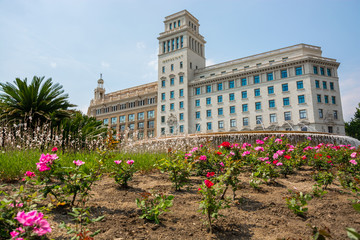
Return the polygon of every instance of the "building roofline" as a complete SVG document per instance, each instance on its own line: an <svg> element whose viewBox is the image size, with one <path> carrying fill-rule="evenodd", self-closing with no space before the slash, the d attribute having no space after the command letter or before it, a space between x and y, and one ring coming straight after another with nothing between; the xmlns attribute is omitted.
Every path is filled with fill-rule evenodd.
<svg viewBox="0 0 360 240"><path fill-rule="evenodd" d="M286 52L297 49L306 48L310 48L316 50L321 51L321 47L318 46L301 43L299 44L298 44L282 48L265 52L237 59L224 62L208 66L207 67L196 70L195 69L195 74L205 71L218 68L227 66L240 63L242 62L254 60L268 56L281 53ZM335 59L331 59L331 60L336 61Z"/></svg>
<svg viewBox="0 0 360 240"><path fill-rule="evenodd" d="M123 93L137 90L152 86L156 86L156 88L158 84L157 81L155 81L150 83L149 83L136 86L128 88L123 89L113 92L111 92L104 95L108 96L115 95Z"/></svg>
<svg viewBox="0 0 360 240"><path fill-rule="evenodd" d="M199 23L199 20L195 17L189 12L185 9L183 10L178 12L165 17L165 21L163 22L166 22L174 18L176 18L180 16L188 14L186 15L188 15L195 21L197 22L195 23Z"/></svg>

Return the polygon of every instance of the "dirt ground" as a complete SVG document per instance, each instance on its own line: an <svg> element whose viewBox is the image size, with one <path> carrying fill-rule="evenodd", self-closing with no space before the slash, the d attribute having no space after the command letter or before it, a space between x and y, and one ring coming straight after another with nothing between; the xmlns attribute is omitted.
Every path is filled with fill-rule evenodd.
<svg viewBox="0 0 360 240"><path fill-rule="evenodd" d="M341 186L336 182L329 187L328 192L322 199L316 198L309 201L307 218L297 217L286 205L284 197L288 196L288 190L296 187L299 191L310 192L314 183L308 170L300 170L296 175L292 175L287 178L279 178L276 185L262 185L262 191L255 190L249 186L249 174L244 174L240 177L242 181L242 188L236 192L237 196L231 207L220 212L225 217L215 221L214 233L210 235L203 223L204 216L198 212L200 197L197 190L203 178L195 177L191 179L192 186L179 192L175 192L166 174L156 171L148 173L139 173L135 175L133 180L129 182L130 187L126 189L119 188L112 178L104 177L93 189L94 197L89 201L94 217L104 215L105 219L90 226L91 230L101 229L101 233L94 238L97 239L222 239L311 239L312 230L308 225L321 227L325 226L329 228L333 239L348 239L345 228L350 226L360 231L360 220L359 215L352 207L349 199L354 199L348 192L344 192ZM160 216L161 225L139 218L141 211L136 207L135 199L140 197L140 193L154 189L161 191L165 194L172 194L175 198L170 211ZM56 225L63 220L67 222L69 218L65 211L57 210L56 214L51 219L52 225ZM60 230L56 228L48 238L53 239L66 239L65 230ZM227 192L232 195L231 191Z"/></svg>

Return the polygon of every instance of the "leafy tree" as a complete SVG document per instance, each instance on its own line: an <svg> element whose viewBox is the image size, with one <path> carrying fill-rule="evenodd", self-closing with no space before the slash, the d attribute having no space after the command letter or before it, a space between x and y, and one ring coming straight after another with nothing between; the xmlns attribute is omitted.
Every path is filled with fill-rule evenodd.
<svg viewBox="0 0 360 240"><path fill-rule="evenodd" d="M10 123L28 122L30 127L45 122L60 122L61 120L70 116L68 108L77 106L68 102L68 95L64 94L64 90L62 89L62 85L53 83L51 78L44 81L44 77L38 77L34 76L30 84L28 84L27 79L22 80L17 77L13 84L8 82L4 83L0 83L0 106L2 111L0 111L0 120Z"/></svg>
<svg viewBox="0 0 360 240"><path fill-rule="evenodd" d="M81 149L82 148L85 147L86 140L95 139L100 136L105 137L108 131L107 126L104 126L101 121L97 121L94 117L89 117L83 114L79 111L72 111L70 118L64 119L59 126L59 130L62 131L63 136L66 142L62 143L64 144L68 141L75 139L77 139L77 143Z"/></svg>
<svg viewBox="0 0 360 240"><path fill-rule="evenodd" d="M360 140L360 102L359 104L359 108L356 108L356 111L353 118L352 117L351 121L345 123L345 129L346 135L353 137Z"/></svg>

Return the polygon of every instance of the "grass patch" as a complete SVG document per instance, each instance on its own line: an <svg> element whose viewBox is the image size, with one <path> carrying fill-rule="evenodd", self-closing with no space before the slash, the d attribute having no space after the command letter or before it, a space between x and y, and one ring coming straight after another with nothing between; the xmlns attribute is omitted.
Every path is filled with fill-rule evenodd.
<svg viewBox="0 0 360 240"><path fill-rule="evenodd" d="M40 150L23 150L19 151L13 150L12 151L0 152L0 180L6 181L15 180L23 177L24 173L27 171L32 171L36 172L36 165L42 153ZM166 154L160 153L140 153L138 154L112 153L110 158L105 161L105 171L110 172L115 160L129 160L131 159L135 161L134 166L138 169L136 170L148 171L155 168L155 164L162 158L166 157ZM84 151L82 152L77 152L73 153L67 152L58 152L59 160L63 166L68 166L73 165L73 160L81 160L87 163L83 166L87 168L92 168L96 166L100 156L95 152Z"/></svg>

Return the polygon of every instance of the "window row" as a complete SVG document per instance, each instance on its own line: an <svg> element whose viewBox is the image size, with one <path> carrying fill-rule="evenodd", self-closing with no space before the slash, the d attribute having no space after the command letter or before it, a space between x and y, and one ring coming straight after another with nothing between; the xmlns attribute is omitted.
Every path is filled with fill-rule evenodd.
<svg viewBox="0 0 360 240"><path fill-rule="evenodd" d="M171 77L169 83L170 81L170 86L174 86L175 84L175 78L173 77ZM184 82L184 78L181 74L181 76L179 76L179 84L182 84ZM162 88L166 87L166 80L164 79L165 80L161 80L161 86Z"/></svg>
<svg viewBox="0 0 360 240"><path fill-rule="evenodd" d="M324 103L327 104L329 103L329 97L328 95L324 95ZM318 103L322 103L322 95L318 94L317 97L317 101ZM336 104L336 98L335 96L331 96L331 102L332 104Z"/></svg>
<svg viewBox="0 0 360 240"><path fill-rule="evenodd" d="M175 99L175 91L170 91L170 99ZM184 91L183 89L179 89L179 97L183 97L184 95ZM161 100L164 101L166 100L166 93L161 93Z"/></svg>
<svg viewBox="0 0 360 240"><path fill-rule="evenodd" d="M277 121L277 115L278 114L274 113L273 114L269 114L269 122L272 123L276 123ZM262 115L257 115L255 121L256 125L262 125L264 124ZM302 119L306 119L307 117L307 111L305 110L299 110L299 118ZM290 121L292 118L291 112L284 112L284 113L283 117L285 121ZM249 126L250 122L249 117L246 117L242 118L242 126ZM230 119L230 128L232 128L237 127L237 123L236 119ZM213 130L213 123L211 122L207 122L206 125L206 130ZM218 129L223 129L224 127L224 120L220 120L219 122L218 120ZM195 126L195 131L201 131L201 125L202 124L198 123Z"/></svg>
<svg viewBox="0 0 360 240"><path fill-rule="evenodd" d="M173 127L175 126L170 126L169 129L169 133L172 134L176 133L177 131L181 133L185 132L184 131L184 125L179 125L178 128ZM159 130L161 130L161 135L164 135L165 133L165 128L163 127Z"/></svg>
<svg viewBox="0 0 360 240"><path fill-rule="evenodd" d="M120 105L111 106L111 112L116 112L114 111L122 110L139 106L143 106L153 104L157 103L156 102L155 97L151 97L153 98L149 98L146 100L140 100L127 103L119 104ZM110 107L104 107L106 108L96 109L96 115L99 115L103 113L107 113L110 112Z"/></svg>
<svg viewBox="0 0 360 240"><path fill-rule="evenodd" d="M179 21L175 21L171 23L169 23L169 28L171 31L174 27L174 29L181 26L181 20L177 20Z"/></svg>
<svg viewBox="0 0 360 240"><path fill-rule="evenodd" d="M217 83L216 86L215 84L216 88L215 90L213 85L206 85L205 88L199 87L194 88L194 95L199 95L203 93L210 93L216 91L214 90L220 91L224 90L224 83ZM304 83L302 80L296 82L296 89L301 90L299 89L304 89ZM282 91L285 92L289 91L289 85L288 83L284 83L283 85L282 83ZM235 87L235 82L236 81L232 80L228 82L228 88L231 89ZM274 86L268 86L268 94L274 94ZM256 96L260 96L260 88L256 88L258 89L254 89L255 95ZM246 79L242 79L241 86L246 86ZM247 93L247 91L243 91L243 93ZM247 97L242 97L245 98Z"/></svg>
<svg viewBox="0 0 360 240"><path fill-rule="evenodd" d="M328 89L328 86L327 81L322 81L322 85L322 89ZM319 89L321 88L320 86L320 82L319 80L315 80L315 86L318 90ZM334 84L333 82L329 82L329 84L330 90L334 90Z"/></svg>
<svg viewBox="0 0 360 240"><path fill-rule="evenodd" d="M313 73L315 74L319 74L324 76L325 74L325 68L323 67L315 66L314 64L313 69ZM327 77L328 76L330 76L331 78L332 74L332 69L330 68L326 68Z"/></svg>
<svg viewBox="0 0 360 240"><path fill-rule="evenodd" d="M149 111L147 111L147 117L148 119L155 118L155 111L153 110ZM137 120L144 120L145 113L144 112L141 112L137 113ZM119 123L125 123L126 121L126 115L123 115L119 116ZM129 114L127 115L128 121L135 121L135 114ZM116 124L117 122L117 117L112 117L111 120L111 124ZM109 119L104 119L103 122L104 124L108 124L109 123Z"/></svg>
<svg viewBox="0 0 360 240"><path fill-rule="evenodd" d="M140 122L135 125L135 123L131 123L126 126L125 124L121 124L119 127L120 132L121 131L125 131L126 129L131 130L135 130L135 126L137 125L137 129L143 129L145 128L145 124L144 122ZM148 120L146 124L147 128L154 128L155 126L155 121L153 120L149 121Z"/></svg>
<svg viewBox="0 0 360 240"><path fill-rule="evenodd" d="M320 119L323 119L324 117L324 113L323 109L318 109L318 115ZM338 120L338 112L337 110L333 110L332 115L332 116L334 120ZM330 114L331 116L331 113Z"/></svg>
<svg viewBox="0 0 360 240"><path fill-rule="evenodd" d="M183 36L181 36L163 42L163 53L174 51L176 49L183 48L184 44L183 45L184 41Z"/></svg>
<svg viewBox="0 0 360 240"><path fill-rule="evenodd" d="M179 63L179 68L182 69L183 67L183 63L181 60ZM165 73L166 71L166 67L164 66L162 66L162 73ZM170 66L170 70L173 71L174 71L174 64L171 64Z"/></svg>

